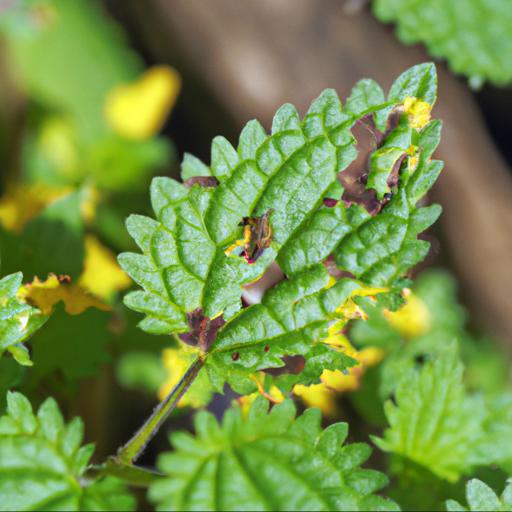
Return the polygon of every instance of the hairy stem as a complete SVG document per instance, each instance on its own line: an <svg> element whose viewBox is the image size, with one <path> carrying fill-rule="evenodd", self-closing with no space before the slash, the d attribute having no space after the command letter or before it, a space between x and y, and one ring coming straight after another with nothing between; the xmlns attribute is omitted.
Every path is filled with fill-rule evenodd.
<svg viewBox="0 0 512 512"><path fill-rule="evenodd" d="M157 406L152 414L130 440L130 441L120 448L115 459L120 464L130 464L136 461L151 440L156 434L169 415L174 409L181 398L196 378L200 370L204 366L205 357L201 354L187 370L179 382L161 403Z"/></svg>

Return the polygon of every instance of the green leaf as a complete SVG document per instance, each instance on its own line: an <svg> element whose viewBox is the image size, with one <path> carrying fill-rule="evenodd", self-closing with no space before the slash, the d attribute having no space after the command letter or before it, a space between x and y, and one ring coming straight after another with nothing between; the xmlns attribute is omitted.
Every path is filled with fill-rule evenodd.
<svg viewBox="0 0 512 512"><path fill-rule="evenodd" d="M500 465L505 468L512 463L512 392L505 392L496 397L489 399L487 404L488 414L483 424L485 435L475 455L475 457L481 465Z"/></svg>
<svg viewBox="0 0 512 512"><path fill-rule="evenodd" d="M238 510L242 508L246 510L398 510L397 504L373 494L387 484L387 478L380 472L359 468L370 457L371 449L363 443L343 445L348 433L347 425L339 422L322 431L319 411L310 409L296 419L293 402L286 401L267 412L267 403L263 400L256 400L246 418L238 406L225 412L223 423L219 425L211 413L201 412L195 416L196 437L185 433L174 433L170 439L176 451L159 456L158 467L168 477L151 486L149 496L159 510Z"/></svg>
<svg viewBox="0 0 512 512"><path fill-rule="evenodd" d="M446 506L447 511L452 512L469 510L473 512L500 511L512 511L512 479L508 479L504 492L499 498L494 490L478 479L472 479L466 483L466 497L469 508L466 508L453 500L447 500Z"/></svg>
<svg viewBox="0 0 512 512"><path fill-rule="evenodd" d="M439 209L416 210L415 204L429 189L441 170L441 163L430 160L430 153L424 145L432 146L432 130L425 129L419 136L418 147L424 154L416 170L405 174L391 203L375 218L359 206L348 208L341 202L334 208L325 208L322 200L334 192L342 193L337 177L356 157L355 142L350 130L357 120L357 115L343 108L334 90L327 90L315 101L302 122L292 105L284 105L275 115L270 137L254 120L243 131L236 151L225 138L216 138L212 145L211 174L219 180L219 186L203 187L198 184L188 187L168 178L156 178L151 185L152 204L157 220L132 215L126 226L144 254L120 254L119 263L145 291L134 292L125 298L128 306L147 315L141 327L153 333L183 332L188 330L186 314L200 308L206 317L213 318L223 313L226 320L240 308L241 287L257 279L277 256L279 264L286 274L294 274L318 264L334 251L339 267L371 282L388 283L425 256L429 244L415 239L439 214ZM272 244L253 265L242 258L224 253L242 234L242 217L259 216L271 211ZM432 101L436 86L435 69L431 64L415 67L400 78L401 89L390 95L397 106L403 101L404 91ZM184 177L189 177L194 167L202 177L208 173L204 164L188 157L184 163ZM381 101L381 95L372 87L363 102ZM360 111L357 89L349 103L350 108ZM365 111L377 111L383 107L371 104ZM329 229L318 229L321 224L328 225Z"/></svg>
<svg viewBox="0 0 512 512"><path fill-rule="evenodd" d="M424 43L432 56L445 58L453 72L467 75L475 85L480 85L486 78L497 85L504 85L512 81L512 65L509 58L512 48L512 17L509 0L466 0L462 10L460 3L443 0L431 0L427 2L419 2L415 0L374 0L374 13L382 22L396 22L398 39L407 44Z"/></svg>
<svg viewBox="0 0 512 512"><path fill-rule="evenodd" d="M421 370L413 369L399 382L395 392L395 401L386 402L385 411L389 426L383 437L375 439L376 444L383 450L409 460L426 468L439 477L455 482L460 475L470 470L476 461L474 452L483 438L482 423L486 416L484 404L480 397L470 396L466 393L462 380L463 376L463 366L459 361L455 344L451 344L436 358L427 362Z"/></svg>
<svg viewBox="0 0 512 512"><path fill-rule="evenodd" d="M220 330L210 350L206 364L211 378L218 390L222 390L225 379L237 390L243 382L241 375L251 373L264 368L277 368L285 365L281 358L286 355L308 355L315 356L306 369L310 376L305 378L310 382L318 380L323 369L338 369L343 371L357 363L352 358L321 343L329 336L327 332L330 322L342 315L336 310L345 303L360 286L355 280L342 279L330 288L326 288L329 278L324 266L319 266L283 282L266 292L261 304L253 305L245 309L235 318Z"/></svg>
<svg viewBox="0 0 512 512"><path fill-rule="evenodd" d="M66 425L55 401L49 398L43 403L35 416L28 400L19 393L7 393L7 413L0 417L0 484L0 510L135 510L134 500L127 494L123 485L116 481L90 481L83 476L94 450L93 445L80 446L83 438L83 422L76 418Z"/></svg>
<svg viewBox="0 0 512 512"><path fill-rule="evenodd" d="M110 360L110 356L107 351L107 346L112 336L107 329L112 314L91 308L78 315L68 315L62 306L58 305L46 327L34 339L32 351L34 367L27 377L27 382L30 387L37 387L43 379L49 375L61 374L68 381L75 382L83 378L93 376L97 374L102 364Z"/></svg>
<svg viewBox="0 0 512 512"><path fill-rule="evenodd" d="M410 95L434 102L436 83L435 66L426 63L404 73L393 87L388 102L383 103L383 93L373 81L358 82L344 108L334 90L323 91L302 120L293 106L286 104L275 113L270 136L255 119L243 129L236 149L223 137L214 138L210 167L188 155L181 169L186 185L167 178L154 178L151 187L151 202L157 220L134 214L127 219L127 228L143 254L124 253L119 256L120 265L142 289L129 293L125 298L126 306L146 315L139 327L153 334L187 333L187 342L206 345L199 348L208 353L207 370L217 390L226 382L239 383L238 389L247 389L246 375L259 369L283 366L282 358L289 355L316 356L306 367L305 382L312 382L320 371L320 361L330 360L331 368L345 370L352 361L318 345L326 335L327 321L344 316L335 311L361 284L382 287L395 284L405 272L426 256L430 244L416 238L441 214L438 205L418 208L417 204L434 183L442 169L442 163L430 159L440 137L440 123L432 122L419 131L410 127L408 116L403 113L403 100ZM393 109L400 117L399 125L386 135L382 147L398 148L403 166L396 170L390 203L377 201L379 208L369 213L362 204L347 205L341 198L344 191L338 177L356 158L356 141L350 129L363 117L376 113L384 120ZM243 287L259 279L275 259L288 280L267 293L262 302L240 312ZM343 280L329 288L327 275L321 264L332 254L340 270L352 273L359 282ZM253 243L262 245L258 258L237 256L236 247ZM383 178L393 170L387 165ZM195 172L200 178L189 182Z"/></svg>
<svg viewBox="0 0 512 512"><path fill-rule="evenodd" d="M6 276L0 280L0 355L6 350L10 351L17 361L21 364L26 366L31 365L30 359L21 344L33 335L47 320L48 316L42 314L40 310L29 305L23 302L17 298L17 293L22 284L23 274L20 272Z"/></svg>

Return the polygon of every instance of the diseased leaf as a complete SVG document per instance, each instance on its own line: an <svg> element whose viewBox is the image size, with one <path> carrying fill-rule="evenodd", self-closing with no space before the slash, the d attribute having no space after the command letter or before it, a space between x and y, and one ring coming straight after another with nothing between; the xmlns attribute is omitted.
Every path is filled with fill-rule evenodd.
<svg viewBox="0 0 512 512"><path fill-rule="evenodd" d="M33 281L22 286L18 292L18 296L26 302L35 305L46 315L50 314L57 303L63 302L66 312L72 315L78 315L90 307L94 307L105 311L111 309L106 304L90 294L78 284L72 283L68 276L58 276L50 273L45 282L36 277Z"/></svg>
<svg viewBox="0 0 512 512"><path fill-rule="evenodd" d="M135 510L135 503L122 484L113 478L95 482L82 478L94 450L94 445L81 446L83 435L83 422L77 418L66 424L54 399L45 400L35 416L28 399L18 393L7 393L7 413L0 417L0 510L59 510L86 511Z"/></svg>
<svg viewBox="0 0 512 512"><path fill-rule="evenodd" d="M387 479L381 472L359 468L370 456L370 447L362 443L343 445L349 428L342 422L321 430L319 411L310 409L296 419L294 403L286 401L267 412L267 401L257 399L245 418L239 406L227 411L220 425L211 413L201 412L195 416L195 437L187 433L174 433L170 439L176 451L160 455L158 467L167 477L151 486L149 496L157 505L157 510L297 510L400 510L394 502L373 494L386 485Z"/></svg>
<svg viewBox="0 0 512 512"><path fill-rule="evenodd" d="M220 391L226 380L242 392L249 392L246 376L254 371L285 366L283 357L316 355L317 361L331 359L329 370L345 370L351 363L345 355L321 347L330 319L343 319L346 312L335 312L356 288L391 286L427 254L430 244L416 238L441 214L438 205L418 208L417 204L434 183L442 169L442 163L430 159L440 137L440 125L434 121L427 123L421 102L435 103L437 80L433 64L421 64L402 74L393 85L387 103L381 90L373 81L358 82L344 109L335 91L327 90L315 101L302 121L292 105L284 105L275 114L269 136L257 121L251 121L242 131L237 149L221 136L213 140L210 168L192 156L185 157L182 169L183 184L165 177L152 180L151 199L156 220L132 214L126 226L143 254L125 253L119 256L119 264L142 289L125 296L126 306L146 315L139 327L154 334L179 333L182 340L207 352L206 368L215 387ZM355 161L360 173L370 172L365 192L374 198L372 207L356 197L349 201L341 200L349 180L340 179L357 156L356 141L351 129L364 117L375 113L378 126L391 125L385 135L376 129L373 157L392 151L396 158L381 163L380 178L376 181L364 162ZM243 287L258 280L275 260L287 279L266 294L261 302L241 311ZM338 267L331 274L353 275L357 280L344 279L331 283L322 265L332 255ZM321 374L317 364L306 362L307 384L318 380Z"/></svg>
<svg viewBox="0 0 512 512"><path fill-rule="evenodd" d="M485 80L489 80L497 85L505 85L512 80L512 65L509 57L512 50L512 13L509 0L467 0L462 7L460 2L452 2L444 0L431 0L424 2L413 0L374 0L374 12L382 22L396 22L398 39L407 44L424 43L432 56L445 58L453 72L467 75L473 85L478 86Z"/></svg>

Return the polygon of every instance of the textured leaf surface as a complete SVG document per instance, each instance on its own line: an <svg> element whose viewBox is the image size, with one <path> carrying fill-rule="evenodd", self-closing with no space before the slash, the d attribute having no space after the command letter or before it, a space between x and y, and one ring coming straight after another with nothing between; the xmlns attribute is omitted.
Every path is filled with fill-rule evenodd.
<svg viewBox="0 0 512 512"><path fill-rule="evenodd" d="M362 443L343 445L348 433L347 425L339 422L322 431L319 411L311 409L296 419L294 405L289 401L274 407L269 414L265 400L256 400L245 419L238 407L227 411L220 426L211 413L201 412L195 418L196 437L183 433L175 433L170 439L176 451L161 456L157 466L169 477L153 485L150 491L150 499L156 503L158 510L399 510L394 503L373 494L387 484L387 478L380 472L360 468L370 455L370 447Z"/></svg>
<svg viewBox="0 0 512 512"><path fill-rule="evenodd" d="M80 446L83 438L83 422L76 418L66 425L54 399L46 399L35 416L28 400L20 393L9 393L7 397L7 413L0 418L0 510L134 510L136 504L118 481L110 479L94 482L82 478L94 450L93 445Z"/></svg>
<svg viewBox="0 0 512 512"><path fill-rule="evenodd" d="M361 286L355 280L343 279L327 289L329 278L324 266L318 266L290 280L284 281L267 292L261 303L246 308L220 331L211 349L207 364L212 382L221 390L225 378L237 389L242 373L251 373L259 369L283 367L284 363L281 358L287 355L310 355L323 360L317 369L318 373L313 381L318 379L324 368L344 370L357 363L352 358L322 343L328 336L329 322L343 315L339 310Z"/></svg>
<svg viewBox="0 0 512 512"><path fill-rule="evenodd" d="M427 362L421 370L413 369L401 380L395 392L395 403L388 401L385 405L385 411L390 427L385 431L382 439L375 439L376 444L382 449L409 460L426 468L439 477L454 481L463 473L469 470L476 461L474 452L483 437L482 423L486 416L484 404L480 397L468 396L462 382L463 368L458 359L456 348L453 344L436 358Z"/></svg>
<svg viewBox="0 0 512 512"><path fill-rule="evenodd" d="M122 254L120 264L145 291L132 293L125 298L128 306L149 316L140 326L155 333L187 331L186 313L201 307L206 317L213 318L223 313L226 319L240 308L241 287L257 279L281 251L278 261L286 274L298 273L322 261L333 251L340 267L368 281L388 282L406 270L425 255L429 244L415 240L417 233L429 226L439 215L439 208L415 209L415 205L437 178L442 165L429 159L439 140L439 123L430 124L421 132L405 128L406 135L389 134L385 142L406 151L414 137L421 154L418 169L403 174L396 196L380 215L373 217L357 204L349 208L340 200L336 208L325 208L322 203L325 197L340 197L343 190L336 176L356 158L355 140L350 130L361 114L382 111L387 104L371 104L361 112L368 103L383 100L380 93L368 93L360 100L360 83L348 104L357 114L343 108L335 92L328 89L315 101L302 122L292 105L285 105L275 114L271 135L267 135L257 121L251 121L242 132L237 151L221 136L213 140L211 168L190 157L185 160L183 168L184 177L209 174L219 181L216 187L186 186L170 179L156 178L150 190L157 221L136 215L128 219L128 229L144 254ZM240 223L243 217L262 215L271 211L272 244L255 264L249 264L243 258L224 253L242 234ZM427 64L414 67L402 75L392 88L388 99L390 105L400 105L409 95L435 102L436 78L434 65Z"/></svg>
<svg viewBox="0 0 512 512"><path fill-rule="evenodd" d="M369 79L357 83L344 108L335 92L327 89L312 105L302 121L291 104L279 108L268 136L257 121L250 121L241 133L237 149L221 136L213 140L210 168L191 155L185 157L182 168L183 184L167 178L154 178L151 188L151 200L156 219L135 215L128 218L127 227L143 254L125 253L119 256L120 265L143 290L131 292L124 298L127 306L146 315L139 327L154 334L187 333L187 341L208 352L207 367L212 383L221 390L225 380L247 393L245 376L256 370L283 366L282 357L313 354L317 361L330 360L329 368L344 370L352 363L343 353L321 346L329 321L345 315L336 311L360 286L385 287L392 284L428 253L429 243L417 239L418 234L432 224L440 214L439 206L416 207L442 170L442 163L430 159L439 141L441 124L430 120L430 106L436 101L437 77L433 64L422 64L405 71L392 86L387 99L378 85ZM355 124L373 117L376 124L373 129L383 151L391 149L398 158L381 162L379 186L371 181L348 200L344 200L345 189L341 178L357 156L358 142L352 131ZM288 279L268 292L261 302L240 311L243 286L258 280L275 259ZM412 127L411 116L404 107L405 103L423 102L429 109L421 129ZM339 268L353 275L357 280L342 279L333 285L322 265L331 254ZM264 249L254 260L237 254L238 247L252 244L253 234ZM308 382L314 382L321 373L319 366L310 364ZM373 198L371 209L361 197L365 194ZM365 164L356 164L355 173L365 173Z"/></svg>
<svg viewBox="0 0 512 512"><path fill-rule="evenodd" d="M464 507L454 500L447 501L446 506L447 511L451 512L468 511L475 512L498 511L512 511L512 479L508 480L502 495L498 497L494 490L478 479L471 479L466 486L466 496L468 508Z"/></svg>
<svg viewBox="0 0 512 512"><path fill-rule="evenodd" d="M28 360L24 358L25 350L21 344L46 322L48 316L42 314L40 310L29 305L20 300L17 295L22 285L23 274L19 271L18 273L9 275L0 280L0 356L4 350L12 351L14 357L20 360L21 363L30 364Z"/></svg>
<svg viewBox="0 0 512 512"><path fill-rule="evenodd" d="M425 43L432 56L446 58L453 71L467 75L477 85L487 79L499 85L503 85L512 81L512 64L510 57L512 50L512 11L509 0L467 0L463 3L454 1L440 0L419 1L415 0L374 0L374 13L383 22L396 22L398 36L405 44Z"/></svg>

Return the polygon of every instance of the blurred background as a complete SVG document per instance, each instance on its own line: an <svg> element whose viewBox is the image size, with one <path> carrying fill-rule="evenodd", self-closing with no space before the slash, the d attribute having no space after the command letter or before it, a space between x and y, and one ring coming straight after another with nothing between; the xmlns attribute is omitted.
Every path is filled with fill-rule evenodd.
<svg viewBox="0 0 512 512"><path fill-rule="evenodd" d="M344 99L357 79L374 77L386 90L397 75L412 65L432 59L421 45L405 46L396 37L393 26L380 23L372 13L370 2L347 0L193 0L0 0L0 276L23 270L25 283L49 273L66 274L109 306L108 312L93 308L73 317L59 310L29 342L34 367L26 369L7 357L0 358L0 398L8 388L17 387L37 401L53 394L67 413L84 416L87 440L96 441L98 458L114 452L120 442L128 438L184 369L187 360L170 337L151 336L135 328L139 318L122 306L121 296L133 284L117 265L115 254L133 247L123 224L128 213L150 213L148 185L154 175L178 176L183 152L193 153L208 164L211 138L221 133L235 145L242 125L256 117L268 128L275 109L286 101L295 104L301 114L323 89L333 86ZM422 346L460 338L468 371L468 385L491 394L499 392L510 379L508 359L512 348L512 204L511 87L486 84L472 91L465 76L454 75L442 60L438 62L439 100L433 114L444 121L443 141L437 155L447 165L431 199L443 205L444 213L436 227L425 235L433 246L427 261L413 274L420 277L413 291L419 300L404 322L376 318L371 327L355 322L350 338L359 348L374 345L377 331L381 345L417 340L410 352L420 355ZM363 416L377 427L383 423L382 411L368 405L387 372L401 371L399 360L368 370L364 380L334 384L326 391L303 399L322 406L327 415L356 422ZM151 465L166 439L162 432L141 461ZM171 428L189 425L190 411L186 406L175 414ZM190 392L188 405L202 405L208 397ZM213 409L220 412L229 398L214 398Z"/></svg>

